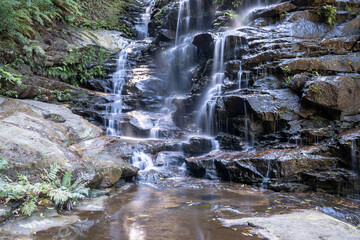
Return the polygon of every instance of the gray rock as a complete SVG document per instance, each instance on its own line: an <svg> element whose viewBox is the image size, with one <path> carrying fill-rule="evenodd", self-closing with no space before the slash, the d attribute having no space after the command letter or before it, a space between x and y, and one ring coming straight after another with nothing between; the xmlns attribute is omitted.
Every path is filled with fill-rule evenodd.
<svg viewBox="0 0 360 240"><path fill-rule="evenodd" d="M355 228L355 227L318 211L312 210L304 210L304 211L287 214L275 215L267 218L263 217L236 219L218 219L225 227L229 227L237 225L248 225L256 228L255 232L271 240L286 240L290 239L295 240L314 239L319 239L336 240L341 239L354 240L360 238L360 231Z"/></svg>

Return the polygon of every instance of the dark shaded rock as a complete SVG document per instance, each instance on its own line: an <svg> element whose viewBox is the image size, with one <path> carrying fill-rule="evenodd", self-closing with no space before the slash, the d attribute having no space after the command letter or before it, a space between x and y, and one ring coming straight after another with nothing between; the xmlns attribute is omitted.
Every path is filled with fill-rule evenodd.
<svg viewBox="0 0 360 240"><path fill-rule="evenodd" d="M86 83L88 88L91 90L97 91L100 92L110 92L111 88L111 85L109 81L105 79L88 79Z"/></svg>
<svg viewBox="0 0 360 240"><path fill-rule="evenodd" d="M355 79L351 77L347 76L328 76L326 77L318 77L313 80L315 81L308 82L306 85L306 90L304 91L303 98L315 103L321 106L341 111L343 116L350 115L359 114L360 112L359 105L360 107L360 83L359 79Z"/></svg>
<svg viewBox="0 0 360 240"><path fill-rule="evenodd" d="M199 177L204 177L208 171L215 171L217 176L221 179L254 184L264 183L265 179L273 186L277 186L271 182L277 182L294 184L304 184L309 187L300 187L305 190L320 188L326 191L333 192L330 186L337 187L336 192L344 194L349 193L349 188L344 184L354 182L357 178L352 174L337 168L341 159L331 156L326 148L310 146L312 147L301 147L297 149L288 149L284 150L274 149L254 153L242 152L219 152L203 157L185 159L189 172ZM313 176L318 174L316 181L310 180L309 176ZM285 187L281 189L292 189L289 187Z"/></svg>
<svg viewBox="0 0 360 240"><path fill-rule="evenodd" d="M308 192L314 189L310 186L304 184L294 183L271 183L268 185L268 189L278 192Z"/></svg>
<svg viewBox="0 0 360 240"><path fill-rule="evenodd" d="M239 150L243 150L243 139L242 139L239 137L233 135L227 134L219 134L216 139L217 141L218 139L221 149Z"/></svg>
<svg viewBox="0 0 360 240"><path fill-rule="evenodd" d="M196 47L200 48L205 49L209 48L210 45L214 40L212 36L212 34L208 33L203 33L195 36L193 42L192 42Z"/></svg>
<svg viewBox="0 0 360 240"><path fill-rule="evenodd" d="M210 138L198 137L191 137L189 141L189 143L185 143L183 144L182 149L188 157L189 156L199 156L205 154L209 152L213 149L213 142Z"/></svg>
<svg viewBox="0 0 360 240"><path fill-rule="evenodd" d="M302 73L304 74L298 74L294 75L291 79L290 88L294 91L298 93L301 93L303 89L304 88L306 83L311 80L310 76L309 75L305 73L306 74Z"/></svg>
<svg viewBox="0 0 360 240"><path fill-rule="evenodd" d="M313 186L314 190L318 190L320 189L325 191L331 194L355 194L359 192L358 185L358 176L354 173L347 170L339 169L335 171L315 172L311 173L305 172L302 174L302 178L305 185Z"/></svg>

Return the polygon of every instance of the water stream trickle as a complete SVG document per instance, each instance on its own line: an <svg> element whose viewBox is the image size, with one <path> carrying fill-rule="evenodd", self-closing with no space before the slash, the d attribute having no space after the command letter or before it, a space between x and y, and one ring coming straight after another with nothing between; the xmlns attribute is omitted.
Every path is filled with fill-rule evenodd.
<svg viewBox="0 0 360 240"><path fill-rule="evenodd" d="M105 119L106 133L108 135L114 136L120 134L119 129L120 129L119 125L119 121L121 117L123 101L122 97L122 93L123 87L125 83L125 78L129 69L128 68L128 52L134 44L130 43L120 52L118 57L117 64L116 72L112 74L112 92L110 93L113 99L113 101L111 104L107 105L106 109L107 115Z"/></svg>
<svg viewBox="0 0 360 240"><path fill-rule="evenodd" d="M151 12L153 7L155 3L155 0L150 0L144 4L148 7L146 7L145 12L141 14L140 22L135 26L135 28L137 31L137 38L141 40L142 39L144 39L148 37L148 25L150 21L151 16Z"/></svg>

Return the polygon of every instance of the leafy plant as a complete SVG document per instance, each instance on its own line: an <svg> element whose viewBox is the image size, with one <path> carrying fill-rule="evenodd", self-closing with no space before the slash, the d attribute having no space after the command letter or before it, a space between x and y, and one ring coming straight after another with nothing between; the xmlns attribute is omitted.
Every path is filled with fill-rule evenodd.
<svg viewBox="0 0 360 240"><path fill-rule="evenodd" d="M291 68L288 66L283 66L279 68L282 70L284 77L284 81L285 85L290 86L291 82Z"/></svg>
<svg viewBox="0 0 360 240"><path fill-rule="evenodd" d="M291 72L291 68L288 66L284 66L280 67L282 71L286 74L290 74Z"/></svg>
<svg viewBox="0 0 360 240"><path fill-rule="evenodd" d="M65 101L72 100L74 99L73 95L72 95L75 91L71 89L66 89L62 91L60 90L54 89L56 90L51 90L51 94L52 93L57 97L55 98L59 101Z"/></svg>
<svg viewBox="0 0 360 240"><path fill-rule="evenodd" d="M84 51L78 51L68 52L64 62L60 65L46 68L45 71L45 75L58 78L68 83L78 86L78 85L86 83L87 79L98 77L107 75L106 73L101 65L109 55L109 52L103 49L99 49L98 52L91 48ZM97 61L97 66L92 64Z"/></svg>
<svg viewBox="0 0 360 240"><path fill-rule="evenodd" d="M22 83L21 76L22 75L13 74L7 71L2 67L0 65L0 79L4 79L4 80L13 84L20 84Z"/></svg>
<svg viewBox="0 0 360 240"><path fill-rule="evenodd" d="M337 8L331 5L325 5L318 11L318 15L326 19L326 21L329 25L334 26L336 17L337 9Z"/></svg>
<svg viewBox="0 0 360 240"><path fill-rule="evenodd" d="M69 211L73 209L73 204L79 199L85 198L88 194L88 188L85 187L87 182L80 178L79 178L71 184L71 171L64 172L57 164L51 165L49 170L45 169L41 175L41 182L31 184L26 175L18 174L17 181L12 181L7 178L1 178L0 185L0 199L7 203L11 201L20 203L19 209L22 214L30 216L37 208L40 199L49 198L52 200L59 210L65 209ZM63 178L60 178L61 174Z"/></svg>
<svg viewBox="0 0 360 240"><path fill-rule="evenodd" d="M236 12L233 10L226 10L224 14L224 16L229 18L230 20L234 20L236 15Z"/></svg>

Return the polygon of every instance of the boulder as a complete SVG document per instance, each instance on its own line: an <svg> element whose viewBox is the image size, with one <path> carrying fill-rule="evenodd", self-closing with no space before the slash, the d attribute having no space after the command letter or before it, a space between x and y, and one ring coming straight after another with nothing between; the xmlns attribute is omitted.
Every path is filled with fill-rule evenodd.
<svg viewBox="0 0 360 240"><path fill-rule="evenodd" d="M81 117L72 113L69 109L63 106L28 100L19 100L0 98L0 156L7 159L9 167L0 171L4 174L11 178L16 178L16 171L29 175L30 181L37 181L43 168L47 168L51 164L56 163L64 168L71 169L76 175L85 177L91 187L110 187L120 179L136 175L137 170L133 168L122 158L111 153L110 139L104 140L100 136L104 133L100 128L90 123Z"/></svg>
<svg viewBox="0 0 360 240"><path fill-rule="evenodd" d="M316 210L303 210L303 211L284 214L279 214L268 217L259 217L235 219L219 219L223 226L228 227L243 225L255 227L255 233L262 235L265 239L291 239L295 240L312 239L326 239L331 240L342 239L344 235L348 239L355 239L360 238L360 231L355 227L349 224Z"/></svg>
<svg viewBox="0 0 360 240"><path fill-rule="evenodd" d="M341 111L342 116L360 114L360 97L359 99L360 91L360 79L349 77L351 76L320 76L322 77L317 77L312 81L311 81L306 84L306 88L302 97L307 100L315 103L323 107Z"/></svg>
<svg viewBox="0 0 360 240"><path fill-rule="evenodd" d="M213 145L214 145L213 141L211 138L201 137L191 137L188 143L184 143L182 147L182 149L188 157L189 156L197 156L205 154L211 151L214 147Z"/></svg>

